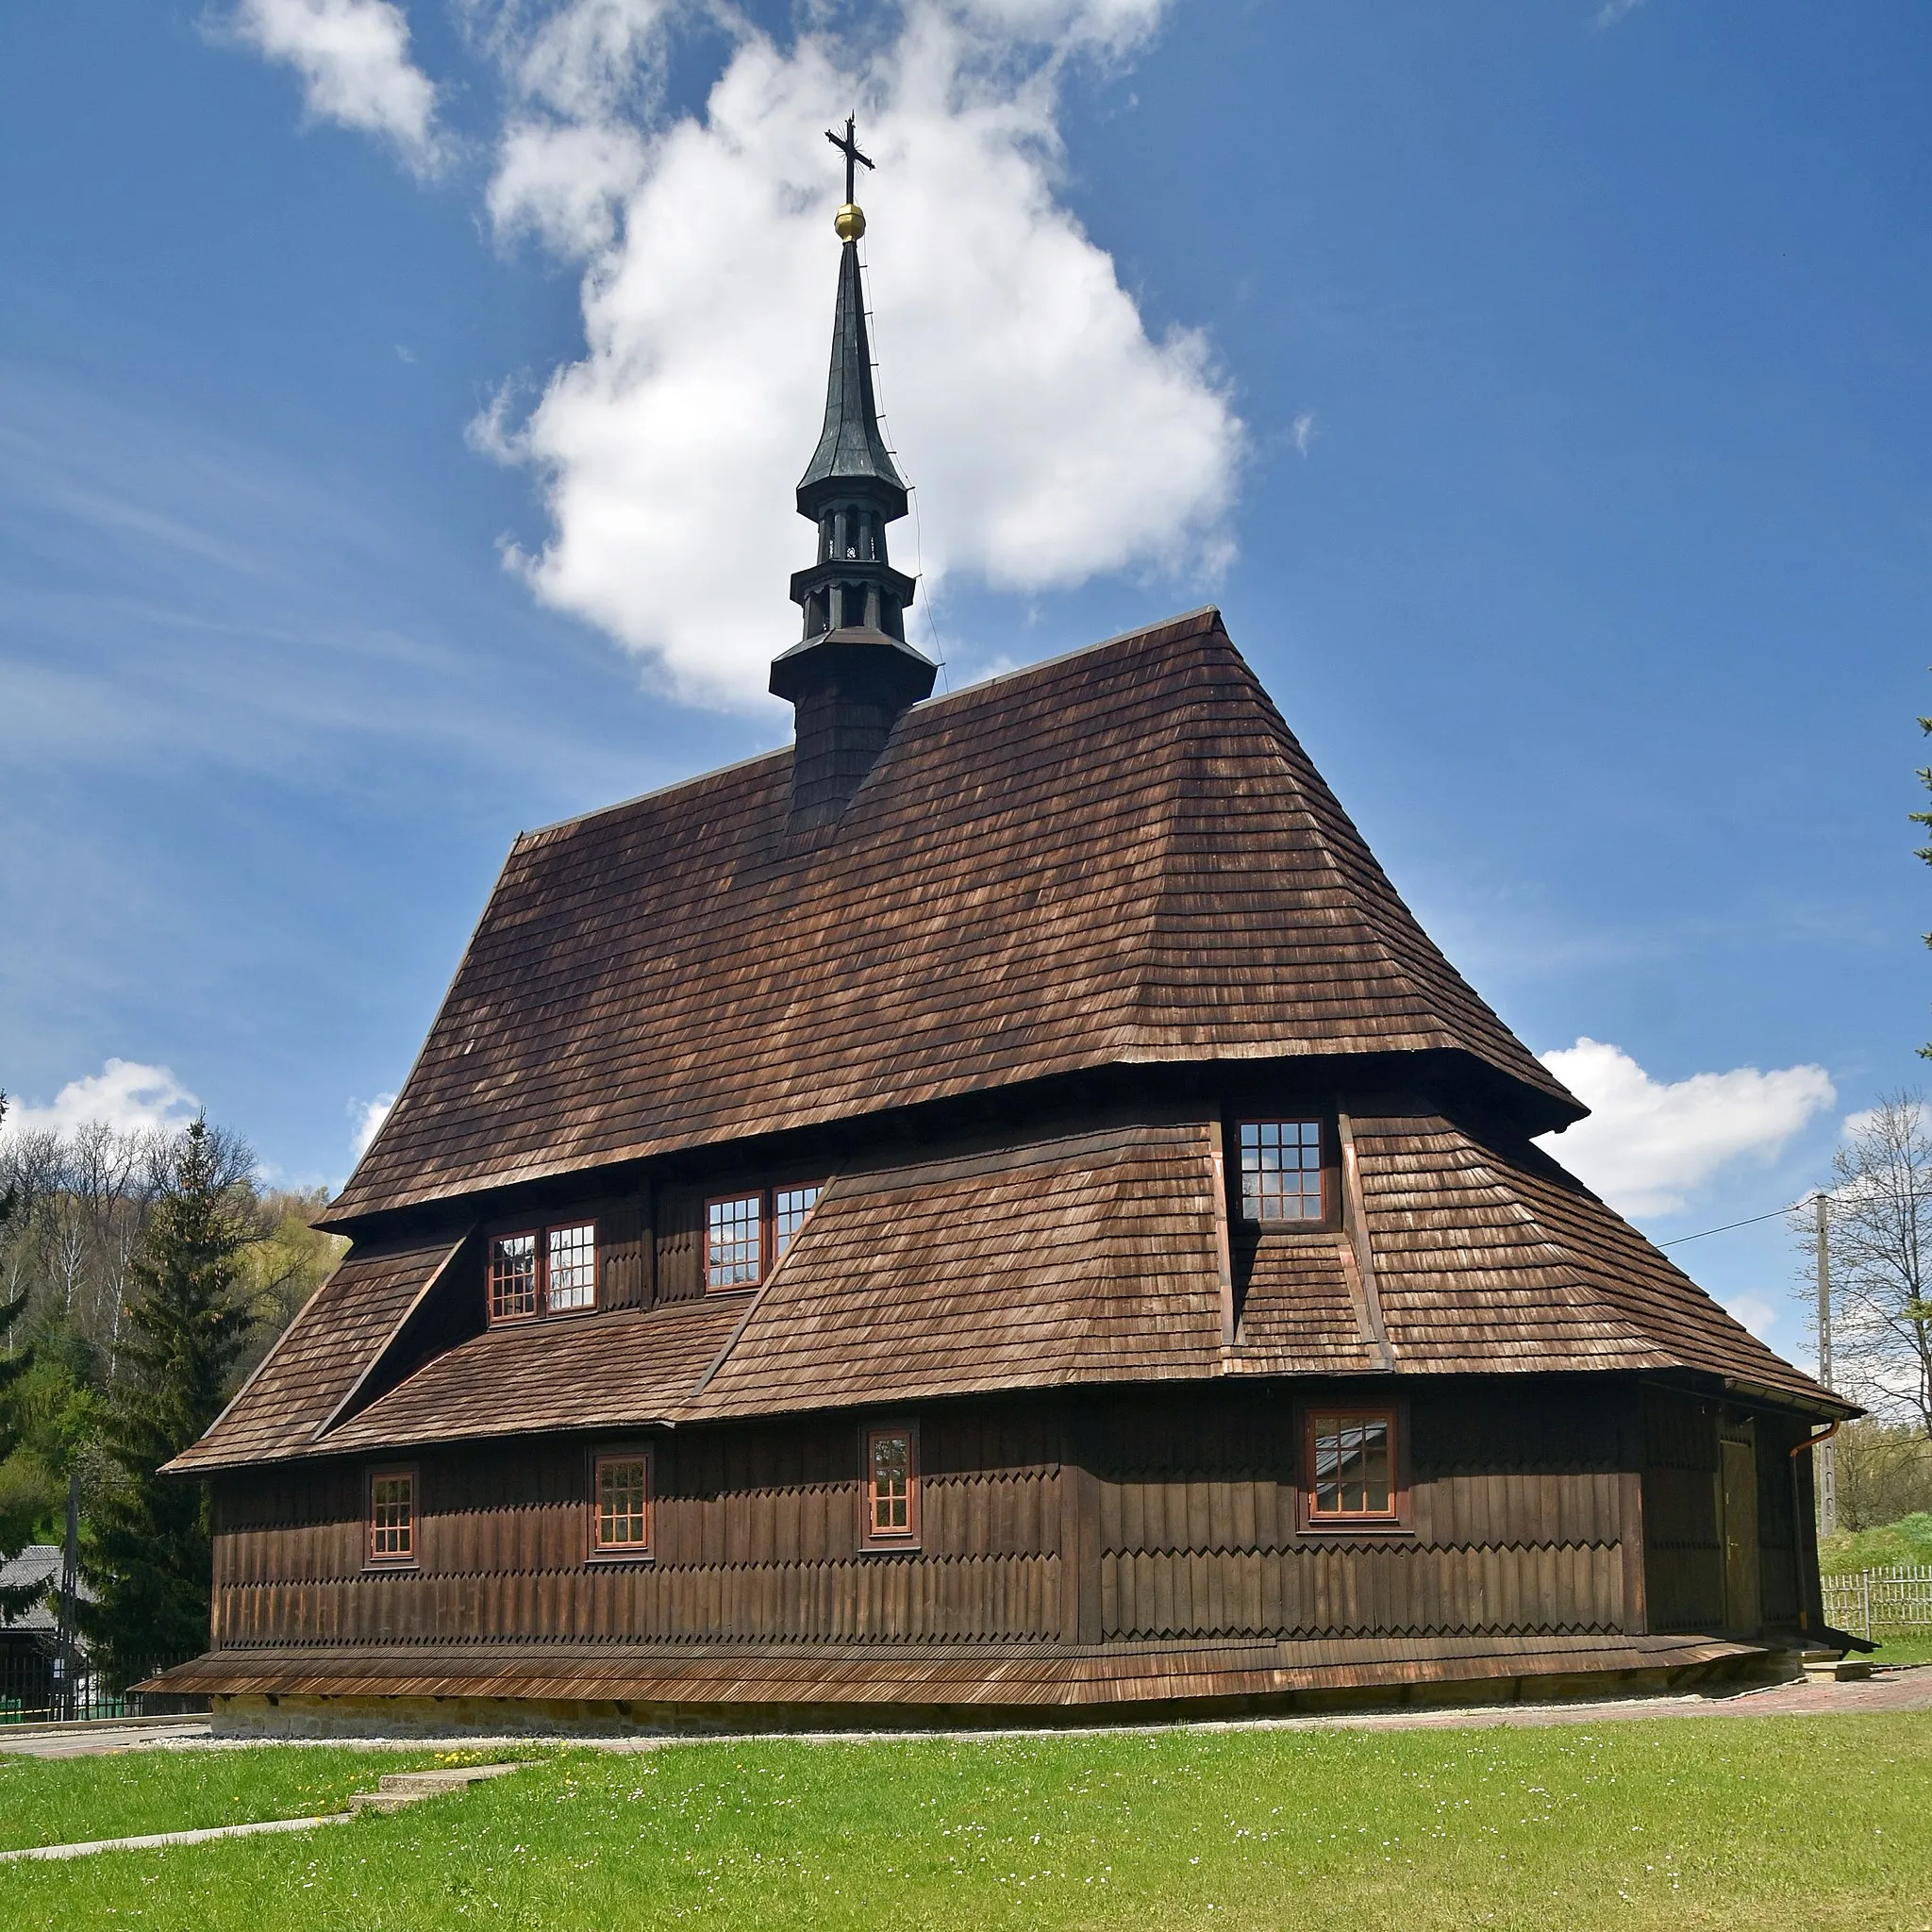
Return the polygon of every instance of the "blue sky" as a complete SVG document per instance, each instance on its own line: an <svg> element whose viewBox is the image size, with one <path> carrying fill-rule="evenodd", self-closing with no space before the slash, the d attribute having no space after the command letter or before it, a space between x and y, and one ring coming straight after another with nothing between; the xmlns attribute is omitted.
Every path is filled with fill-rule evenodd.
<svg viewBox="0 0 1932 1932"><path fill-rule="evenodd" d="M290 1180L340 1182L354 1159L360 1110L399 1083L514 833L780 741L755 664L792 640L784 579L810 541L788 494L811 442L835 264L809 145L857 94L881 138L868 252L886 401L922 508L915 544L952 681L1053 653L1210 598L1426 925L1537 1051L1615 1046L1571 1069L1607 1082L1606 1134L1576 1163L1662 1240L1775 1207L1821 1178L1842 1117L1916 1077L1931 1024L1925 871L1911 858L1932 597L1932 138L1922 108L1932 22L1915 4L1323 5L1193 0L915 0L908 7L726 14L668 0L330 2L380 30L334 70L314 52L325 0L179 6L71 0L0 23L0 1083L25 1106L206 1107ZM1787 1238L1775 1222L1678 1251L1706 1283L1800 1355Z"/></svg>

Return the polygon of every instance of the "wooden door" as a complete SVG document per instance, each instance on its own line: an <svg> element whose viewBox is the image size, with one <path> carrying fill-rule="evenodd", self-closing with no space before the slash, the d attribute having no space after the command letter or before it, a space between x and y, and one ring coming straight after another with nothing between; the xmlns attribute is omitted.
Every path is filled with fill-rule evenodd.
<svg viewBox="0 0 1932 1932"><path fill-rule="evenodd" d="M1755 1445L1748 1429L1737 1432L1726 1429L1722 1440L1722 1512L1724 1543L1726 1629L1739 1634L1757 1634L1762 1624L1757 1474Z"/></svg>

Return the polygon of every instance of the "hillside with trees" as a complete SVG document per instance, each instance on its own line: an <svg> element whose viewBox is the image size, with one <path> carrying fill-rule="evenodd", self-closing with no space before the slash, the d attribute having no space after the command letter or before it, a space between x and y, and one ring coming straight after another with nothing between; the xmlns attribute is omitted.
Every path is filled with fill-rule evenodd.
<svg viewBox="0 0 1932 1932"><path fill-rule="evenodd" d="M153 1559L135 1551L145 1538L169 1570L194 1561L194 1530L168 1515L177 1505L152 1482L152 1467L184 1429L198 1433L330 1272L346 1243L309 1227L326 1193L264 1188L251 1151L236 1138L199 1123L187 1130L124 1132L97 1123L65 1134L7 1127L0 1116L0 1557L33 1542L59 1541L71 1476L79 1476L84 1553L105 1605L117 1600L117 1579ZM200 1511L198 1486L182 1485L179 1509Z"/></svg>

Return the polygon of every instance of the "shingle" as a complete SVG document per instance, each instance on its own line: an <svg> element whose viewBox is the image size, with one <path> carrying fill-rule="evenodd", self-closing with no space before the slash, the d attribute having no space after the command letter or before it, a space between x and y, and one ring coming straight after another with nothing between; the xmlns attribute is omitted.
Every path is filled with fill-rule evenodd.
<svg viewBox="0 0 1932 1932"><path fill-rule="evenodd" d="M1470 1372L1686 1368L1744 1380L1814 1400L1830 1400L1817 1383L1772 1352L1544 1151L1525 1141L1488 1140L1446 1119L1424 1116L1354 1120L1368 1227L1374 1251L1382 1309L1400 1370Z"/></svg>
<svg viewBox="0 0 1932 1932"><path fill-rule="evenodd" d="M483 1332L436 1358L314 1445L330 1454L554 1430L638 1426L664 1421L675 1412L741 1312L732 1306L699 1302L573 1318L505 1324Z"/></svg>
<svg viewBox="0 0 1932 1932"><path fill-rule="evenodd" d="M427 1041L389 1118L329 1215L333 1224L491 1186L839 1119L1113 1061L1456 1050L1476 1056L1514 1082L1540 1127L1574 1117L1576 1105L1457 974L1418 926L1209 610L913 708L830 841L801 849L786 837L789 749L519 840Z"/></svg>
<svg viewBox="0 0 1932 1932"><path fill-rule="evenodd" d="M680 1411L690 1421L1106 1380L1157 1380L1213 1374L1220 1352L1220 1301L1210 1157L1205 1126L1122 1127L976 1157L836 1178L713 1374Z"/></svg>
<svg viewBox="0 0 1932 1932"><path fill-rule="evenodd" d="M192 1471L300 1453L380 1353L415 1300L457 1253L460 1241L430 1243L379 1243L353 1251L320 1288L204 1437L168 1466L174 1470Z"/></svg>

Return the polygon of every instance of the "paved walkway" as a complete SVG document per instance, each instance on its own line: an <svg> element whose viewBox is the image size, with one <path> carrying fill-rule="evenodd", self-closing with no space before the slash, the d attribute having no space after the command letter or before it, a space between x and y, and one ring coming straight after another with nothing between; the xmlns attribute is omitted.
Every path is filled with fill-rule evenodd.
<svg viewBox="0 0 1932 1932"><path fill-rule="evenodd" d="M1801 1681L1702 1693L1547 1704L1409 1709L1198 1722L1181 1727L1198 1729L1335 1729L1386 1730L1540 1726L1699 1717L1738 1718L1932 1711L1932 1666L1878 1669L1868 1681L1843 1683ZM192 1718L123 1726L109 1722L8 1731L0 1725L0 1752L58 1759L147 1749L236 1749L269 1740L215 1739L208 1719ZM423 1751L528 1746L539 1739L527 1732L513 1734L398 1735L391 1740L291 1738L290 1743ZM557 1737L553 1741L617 1751L650 1750L704 1739L642 1735ZM936 1735L881 1727L877 1730L773 1734L811 1741L851 1741ZM953 1739L1080 1735L1080 1729L1007 1728L944 1732ZM1125 1730L1146 1728L1121 1724L1091 1729Z"/></svg>
<svg viewBox="0 0 1932 1932"><path fill-rule="evenodd" d="M270 1821L101 1840L37 1847L0 1852L0 1863L65 1860L111 1851L139 1850L201 1843L222 1839L309 1830L329 1824L349 1823L354 1814L346 1812L300 1819Z"/></svg>

